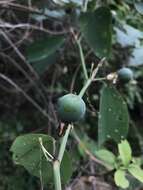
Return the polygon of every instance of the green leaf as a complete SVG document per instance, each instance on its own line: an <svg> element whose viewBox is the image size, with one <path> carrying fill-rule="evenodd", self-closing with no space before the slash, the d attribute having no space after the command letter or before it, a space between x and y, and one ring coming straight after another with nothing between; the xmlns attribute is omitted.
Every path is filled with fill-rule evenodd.
<svg viewBox="0 0 143 190"><path fill-rule="evenodd" d="M47 70L49 66L55 63L56 63L56 61L58 57L59 56L55 53L54 53L50 55L45 59L40 61L39 61L31 63L31 64L35 70L35 72L36 70L38 74L41 75Z"/></svg>
<svg viewBox="0 0 143 190"><path fill-rule="evenodd" d="M101 92L100 105L99 115L98 126L98 141L99 145L101 145L106 141L112 139L119 143L121 139L125 138L127 134L128 130L129 123L129 119L127 106L123 99L116 89L114 87L110 86L104 86Z"/></svg>
<svg viewBox="0 0 143 190"><path fill-rule="evenodd" d="M130 162L132 159L132 151L130 146L127 140L122 140L124 141L120 141L122 142L118 144L118 148L120 156L121 159L124 165L127 166Z"/></svg>
<svg viewBox="0 0 143 190"><path fill-rule="evenodd" d="M139 181L131 175L128 175L128 180L130 185L129 186L126 190L136 190L134 189L138 190L137 189L139 190L141 186L142 185L140 181ZM117 190L121 190L123 189L119 189Z"/></svg>
<svg viewBox="0 0 143 190"><path fill-rule="evenodd" d="M65 151L63 159L61 163L61 177L62 183L66 184L70 179L72 174L73 169L71 155L66 151Z"/></svg>
<svg viewBox="0 0 143 190"><path fill-rule="evenodd" d="M15 141L13 143L10 150L13 152L13 161L17 164L24 166L25 169L31 174L38 177L42 176L42 179L44 183L52 183L53 181L53 170L52 163L47 161L41 149L40 143L39 142L39 138L42 138L42 141L44 146L48 152L53 156L55 147L54 149L55 140L51 137L47 135L39 134L27 134L29 135L25 135L17 137ZM72 173L71 160L66 152L64 156L63 160L61 164L61 170L62 182L65 183L68 181Z"/></svg>
<svg viewBox="0 0 143 190"><path fill-rule="evenodd" d="M104 57L109 57L109 56L111 49L111 43L112 29L112 25L110 9L109 9L106 7L101 7L92 12L90 12L82 13L79 20L79 23L81 31L83 34L87 42L93 50L95 54L101 58Z"/></svg>
<svg viewBox="0 0 143 190"><path fill-rule="evenodd" d="M114 179L117 186L122 187L124 189L126 189L129 185L129 181L126 179L125 174L126 174L124 170L120 170L120 169L116 171L114 175Z"/></svg>
<svg viewBox="0 0 143 190"><path fill-rule="evenodd" d="M143 170L141 169L139 165L134 164L130 164L129 168L128 169L129 173L130 173L137 179L141 182L143 183Z"/></svg>
<svg viewBox="0 0 143 190"><path fill-rule="evenodd" d="M115 166L116 157L112 152L106 149L100 149L102 150L95 151L95 153L96 157L100 159L111 166L113 170Z"/></svg>
<svg viewBox="0 0 143 190"><path fill-rule="evenodd" d="M34 42L27 48L27 58L30 63L33 62L35 62L43 60L49 57L49 55L53 54L59 47L63 44L64 40L63 36L51 36L44 38Z"/></svg>
<svg viewBox="0 0 143 190"><path fill-rule="evenodd" d="M135 2L135 4L134 4L137 11L141 14L143 14L143 2Z"/></svg>

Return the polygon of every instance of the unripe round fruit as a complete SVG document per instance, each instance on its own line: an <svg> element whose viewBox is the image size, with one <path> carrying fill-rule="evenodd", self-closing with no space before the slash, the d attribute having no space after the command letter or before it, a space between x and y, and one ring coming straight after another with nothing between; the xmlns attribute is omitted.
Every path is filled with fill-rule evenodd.
<svg viewBox="0 0 143 190"><path fill-rule="evenodd" d="M83 100L80 96L72 94L68 94L66 95L65 95L59 98L58 101L57 109L59 117L60 117L61 121L66 122L75 122L80 120L84 117L86 110L86 106Z"/></svg>
<svg viewBox="0 0 143 190"><path fill-rule="evenodd" d="M127 68L122 68L117 72L119 81L126 82L124 83L128 82L133 79L133 71L131 69Z"/></svg>

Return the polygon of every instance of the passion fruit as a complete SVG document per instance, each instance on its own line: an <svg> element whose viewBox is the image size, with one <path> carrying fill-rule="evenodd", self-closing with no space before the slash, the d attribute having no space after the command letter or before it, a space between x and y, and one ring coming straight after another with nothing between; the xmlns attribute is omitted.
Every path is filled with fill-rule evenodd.
<svg viewBox="0 0 143 190"><path fill-rule="evenodd" d="M61 120L61 121L70 123L72 122L76 122L80 120L84 117L86 110L86 106L83 100L80 96L73 94L68 94L63 96L58 99L57 110L59 117Z"/></svg>
<svg viewBox="0 0 143 190"><path fill-rule="evenodd" d="M117 75L118 73L118 80L122 82L126 83L133 79L133 71L129 68L123 67L125 68L120 68L122 69L118 70Z"/></svg>

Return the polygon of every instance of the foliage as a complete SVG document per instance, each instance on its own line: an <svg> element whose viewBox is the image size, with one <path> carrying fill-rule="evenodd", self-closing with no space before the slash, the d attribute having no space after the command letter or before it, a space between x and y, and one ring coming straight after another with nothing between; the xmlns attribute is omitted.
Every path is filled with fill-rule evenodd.
<svg viewBox="0 0 143 190"><path fill-rule="evenodd" d="M13 153L13 160L16 164L24 166L27 171L31 174L40 178L41 178L42 182L51 184L52 182L53 175L52 168L52 164L47 162L47 158L45 154L43 154L43 150L40 144L40 139L41 137L44 148L48 150L49 153L54 154L55 148L55 144L54 139L47 135L37 134L30 134L26 135L17 137L13 144L11 148L11 150ZM61 164L61 170L63 183L65 183L70 178L71 174L71 165L68 153L66 153Z"/></svg>
<svg viewBox="0 0 143 190"><path fill-rule="evenodd" d="M142 24L143 4L141 1L91 0L71 0L33 1L23 0L21 1L2 1L0 4L1 11L0 32L1 38L0 47L2 50L0 54L0 88L2 89L0 93L1 116L0 131L1 138L0 145L2 152L0 156L1 163L0 170L2 173L0 177L1 189L16 190L14 189L26 190L27 186L31 189L44 189L49 184L48 188L60 190L75 183L77 175L86 176L97 176L109 184L114 188L135 189L133 182L135 179L138 189L143 181L142 158L142 133L140 120L142 116L142 88L143 74L142 67L143 37ZM75 108L77 108L79 102L70 100L70 105L73 109L69 111L62 103L61 107L62 113L67 113L72 120L63 119L58 112L58 106L57 102L58 98L70 93L75 96L83 99L81 114L85 116L84 118L77 115ZM128 83L125 83L120 77L120 72L124 68L128 68L129 73L124 72L123 74ZM28 174L21 166L16 166L11 163L11 152L13 155L14 164L23 166L28 172ZM132 146L135 136L137 139L138 143ZM134 134L129 133L132 129L134 123ZM72 121L78 121L73 125ZM85 103L87 108L85 113ZM18 174L18 180L15 179ZM16 174L12 174L14 170ZM31 177L31 174L36 177Z"/></svg>
<svg viewBox="0 0 143 190"><path fill-rule="evenodd" d="M117 169L114 175L115 183L119 186L125 189L128 187L129 187L129 182L127 178L124 176L126 176L128 172L140 181L142 182L143 180L143 171L140 166L138 162L132 157L132 153L131 148L128 142L125 140L126 141L122 141L119 145L118 143L119 156L118 159L120 162L121 163L117 163L116 167Z"/></svg>
<svg viewBox="0 0 143 190"><path fill-rule="evenodd" d="M104 86L101 93L100 107L99 112L99 122L98 126L99 140L99 144L101 145L106 141L112 139L113 139L117 142L126 137L128 131L129 123L129 119L128 112L126 104L120 95L116 90L114 87L110 86Z"/></svg>
<svg viewBox="0 0 143 190"><path fill-rule="evenodd" d="M101 7L92 12L88 12L81 14L80 18L79 19L80 24L80 28L85 38L93 50L96 55L101 58L104 57L108 57L110 53L111 49L111 38L112 30L111 19L111 15L110 10L106 7Z"/></svg>

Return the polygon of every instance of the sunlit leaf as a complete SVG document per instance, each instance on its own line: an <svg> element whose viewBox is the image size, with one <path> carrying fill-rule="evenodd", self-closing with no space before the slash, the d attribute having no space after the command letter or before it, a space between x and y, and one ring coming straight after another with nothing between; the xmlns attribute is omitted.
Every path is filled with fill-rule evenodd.
<svg viewBox="0 0 143 190"><path fill-rule="evenodd" d="M129 181L126 179L125 174L126 174L124 170L117 170L114 175L114 179L117 186L122 187L124 189L126 189L129 185Z"/></svg>
<svg viewBox="0 0 143 190"><path fill-rule="evenodd" d="M132 151L130 146L127 140L122 140L124 141L120 141L122 142L118 144L118 148L120 157L124 165L127 166L130 162L132 159Z"/></svg>
<svg viewBox="0 0 143 190"><path fill-rule="evenodd" d="M140 168L141 167L135 164L131 164L128 169L129 173L130 173L137 179L141 182L143 183L143 170Z"/></svg>

